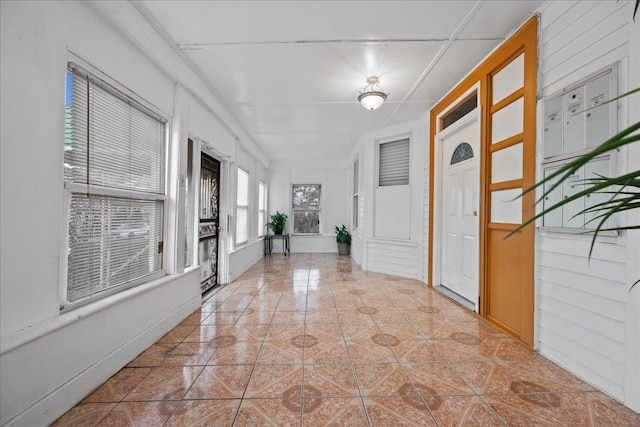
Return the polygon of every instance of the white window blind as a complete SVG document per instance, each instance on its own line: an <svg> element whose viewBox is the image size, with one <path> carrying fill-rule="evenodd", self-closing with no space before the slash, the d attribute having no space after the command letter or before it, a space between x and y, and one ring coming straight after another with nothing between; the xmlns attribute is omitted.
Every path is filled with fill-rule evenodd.
<svg viewBox="0 0 640 427"><path fill-rule="evenodd" d="M265 182L259 181L258 207L258 235L261 236L265 235L266 231L265 227L266 205L266 187Z"/></svg>
<svg viewBox="0 0 640 427"><path fill-rule="evenodd" d="M396 141L379 144L379 186L387 186L408 185L410 172L410 139L404 139Z"/></svg>
<svg viewBox="0 0 640 427"><path fill-rule="evenodd" d="M248 241L248 212L249 190L249 174L242 169L238 169L237 182L237 193L236 228L236 244L244 243Z"/></svg>
<svg viewBox="0 0 640 427"><path fill-rule="evenodd" d="M68 195L68 246L66 292L62 307L87 302L147 281L163 274L163 252L165 177L166 121L140 104L74 64L70 63L67 76L67 89L64 166L65 191Z"/></svg>

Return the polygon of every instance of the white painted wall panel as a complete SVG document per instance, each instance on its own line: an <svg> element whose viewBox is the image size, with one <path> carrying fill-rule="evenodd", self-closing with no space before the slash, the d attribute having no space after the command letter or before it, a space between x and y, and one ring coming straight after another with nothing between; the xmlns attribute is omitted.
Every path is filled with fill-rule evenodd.
<svg viewBox="0 0 640 427"><path fill-rule="evenodd" d="M375 226L374 235L376 237L409 240L411 229L411 188L407 186L402 187L381 187L376 191L375 204L375 213L374 222Z"/></svg>
<svg viewBox="0 0 640 427"><path fill-rule="evenodd" d="M496 143L519 133L523 132L524 109L524 101L522 97L507 106L496 112L492 116L492 131L491 142Z"/></svg>
<svg viewBox="0 0 640 427"><path fill-rule="evenodd" d="M523 151L523 144L520 143L492 153L492 173L491 182L495 183L517 179L521 179L523 175L522 159Z"/></svg>
<svg viewBox="0 0 640 427"><path fill-rule="evenodd" d="M629 311L638 313L638 298L632 298L628 292L629 266L637 263L638 253L632 254L635 259L631 261L625 238L612 236L599 238L590 261L588 257L591 236L569 235L538 231L537 242L537 334L539 351L636 410L640 409L640 378L637 362L637 352L629 352L629 348L638 348L640 339L637 325L628 323ZM638 64L639 51L629 49L631 30L632 2L555 1L546 3L541 10L541 40L539 69L541 74L541 93L546 96L574 83L603 68L630 55L630 62ZM621 87L636 87L640 82L637 76L622 71ZM640 165L637 152L628 165ZM629 122L639 120L637 116L628 118ZM627 118L623 116L621 124L626 126ZM618 173L626 172L625 168L619 166Z"/></svg>
<svg viewBox="0 0 640 427"><path fill-rule="evenodd" d="M223 155L230 156L231 159L235 160L235 151L236 143L235 138L217 119L212 117L212 113L197 99L191 93L188 98L189 100L189 132L192 137L196 137L208 143Z"/></svg>
<svg viewBox="0 0 640 427"><path fill-rule="evenodd" d="M507 190L493 191L490 196L491 200L491 222L498 223L520 224L522 221L522 198L518 197L521 193L521 189L511 189Z"/></svg>
<svg viewBox="0 0 640 427"><path fill-rule="evenodd" d="M559 333L558 324L554 327L547 327L548 332L540 340L540 352L561 365L607 393L614 396L623 394L622 382L624 373L621 368L621 364L612 363L610 358L591 351L592 344L584 346L571 340ZM575 360L574 354L583 354L579 361ZM540 317L539 323L545 324L544 317L544 312Z"/></svg>
<svg viewBox="0 0 640 427"><path fill-rule="evenodd" d="M418 245L414 244L400 244L395 242L379 240L371 240L367 242L367 270L393 275L415 279L419 279L422 275L421 269L422 263L419 257Z"/></svg>
<svg viewBox="0 0 640 427"><path fill-rule="evenodd" d="M500 71L493 77L492 93L492 103L495 104L503 99L507 96L524 86L524 54L521 54Z"/></svg>
<svg viewBox="0 0 640 427"><path fill-rule="evenodd" d="M229 254L229 284L235 280L264 256L264 241L261 239L245 245ZM274 253L282 253L282 248L274 248Z"/></svg>

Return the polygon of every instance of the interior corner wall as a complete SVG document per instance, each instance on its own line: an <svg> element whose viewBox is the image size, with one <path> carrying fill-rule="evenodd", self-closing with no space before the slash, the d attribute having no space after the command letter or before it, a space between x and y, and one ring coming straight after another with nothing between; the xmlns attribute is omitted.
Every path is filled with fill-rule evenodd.
<svg viewBox="0 0 640 427"><path fill-rule="evenodd" d="M637 353L640 348L640 287L629 292L628 287L638 278L639 232L624 233L620 236L599 238L590 261L588 256L591 237L539 231L537 235L537 278L536 289L537 311L537 347L540 352L635 410L640 411L640 360ZM619 92L640 86L640 72L639 23L632 20L633 1L615 2L554 1L545 3L540 11L540 41L539 64L542 98L558 91L620 60ZM626 173L637 168L640 163L640 151L636 146L625 149L619 154L618 173ZM639 120L638 101L622 101L619 111L619 130Z"/></svg>

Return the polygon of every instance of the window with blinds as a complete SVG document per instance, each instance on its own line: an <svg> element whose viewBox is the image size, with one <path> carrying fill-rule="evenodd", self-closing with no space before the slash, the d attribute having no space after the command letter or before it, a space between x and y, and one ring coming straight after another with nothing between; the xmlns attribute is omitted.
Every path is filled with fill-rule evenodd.
<svg viewBox="0 0 640 427"><path fill-rule="evenodd" d="M396 186L409 184L410 168L410 141L409 138L385 143L379 144L379 164L378 170L379 186Z"/></svg>
<svg viewBox="0 0 640 427"><path fill-rule="evenodd" d="M237 196L236 219L236 244L246 243L248 240L248 218L249 196L249 173L239 168L237 178Z"/></svg>
<svg viewBox="0 0 640 427"><path fill-rule="evenodd" d="M352 217L352 228L357 230L359 223L359 160L355 160L353 164L353 194Z"/></svg>
<svg viewBox="0 0 640 427"><path fill-rule="evenodd" d="M112 86L73 63L69 63L67 77L64 160L64 184L68 213L68 240L65 290L61 308L82 304L148 281L164 274L163 249L165 186L166 120Z"/></svg>

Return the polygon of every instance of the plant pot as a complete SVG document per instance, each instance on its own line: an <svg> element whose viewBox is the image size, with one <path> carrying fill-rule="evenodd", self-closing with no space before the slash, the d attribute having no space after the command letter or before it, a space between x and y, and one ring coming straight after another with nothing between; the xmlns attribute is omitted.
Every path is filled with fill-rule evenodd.
<svg viewBox="0 0 640 427"><path fill-rule="evenodd" d="M340 255L350 255L350 245L346 243L337 243L339 256Z"/></svg>
<svg viewBox="0 0 640 427"><path fill-rule="evenodd" d="M282 235L283 233L283 229L275 229L274 232L275 235Z"/></svg>

